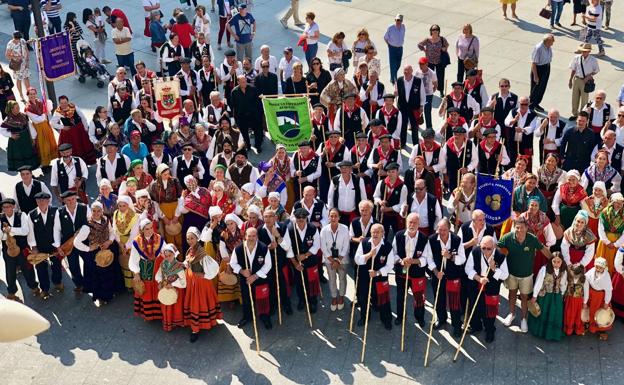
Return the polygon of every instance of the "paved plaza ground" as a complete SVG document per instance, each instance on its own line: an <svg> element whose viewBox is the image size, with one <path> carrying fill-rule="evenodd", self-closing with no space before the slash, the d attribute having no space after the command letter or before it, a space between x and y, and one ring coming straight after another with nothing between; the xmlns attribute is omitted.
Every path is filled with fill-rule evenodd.
<svg viewBox="0 0 624 385"><path fill-rule="evenodd" d="M427 334L409 320L405 352L400 351L401 330L396 327L390 332L383 329L376 313L372 313L365 365L359 363L364 328L355 328L355 334L348 333L349 307L334 313L329 310L329 289L323 284L325 298L314 318L314 329L307 327L304 311L286 317L281 327L274 316L274 330L260 329L261 355L256 354L251 325L242 330L235 326L241 315L240 308L224 309L224 320L218 327L202 334L197 344L189 345L187 329L164 333L159 322L147 323L132 316L131 295L122 295L105 307L95 308L87 296L75 299L70 278L65 276L66 292L45 302L26 296L26 303L52 322L50 330L38 336L16 343L0 345L0 384L188 384L195 383L218 384L463 384L624 384L624 370L620 361L624 340L623 325L618 322L608 341L600 343L594 335L569 338L557 343L546 342L520 333L517 326L509 330L497 321L496 343L485 345L482 334L466 337L466 350L456 363L451 363L456 343L447 331L434 332L429 368L422 368ZM396 13L404 13L407 35L403 62L415 64L420 55L415 44L427 35L430 23L440 24L443 35L453 44L464 23L471 23L481 42L480 65L484 70L488 93L494 93L499 77L508 77L512 83L512 91L520 95L528 95L530 50L549 29L548 22L537 15L542 4L521 0L518 9L519 21L503 21L497 0L354 0L350 1L302 0L300 10L314 10L322 33L319 55L325 60L325 47L334 31L343 30L350 45L358 28L366 26L378 48L381 62L387 65L387 51L381 37ZM553 69L543 106L559 108L563 116L570 116L570 94L567 89L568 65L577 44L578 29L571 29L571 5L566 5L562 21L564 28L555 32ZM599 60L601 71L596 77L597 86L606 90L611 104L624 81L622 17L624 6L615 0L611 30L604 33L608 56ZM269 43L278 58L283 47L296 45L299 29L284 30L278 21L286 6L287 0L255 0L252 12L258 21L255 55L261 43ZM81 15L82 8L108 5L124 9L135 31L135 56L154 68L156 61L142 32L143 12L138 1L110 1L104 4L92 1L62 0L63 8ZM57 95L66 94L90 117L97 105L105 103L105 91L97 89L94 80L81 85L73 78L56 83ZM15 173L6 173L6 140L0 138L0 191L9 194L17 178ZM0 11L0 45L5 46L14 27L4 5ZM167 18L178 1L162 1ZM456 58L451 54L453 65L446 70L448 79L454 78ZM389 85L388 68L383 65L382 81ZM114 57L110 40L107 51L109 59ZM503 299L500 312L506 315L507 303ZM353 284L350 280L348 297L353 298ZM95 194L95 184L90 182L88 192ZM216 40L217 30L212 28L212 43ZM222 59L222 51L215 51L219 63ZM0 263L0 277L4 277L4 266ZM301 49L295 49L295 55L303 57ZM269 145L265 144L265 154L270 153ZM252 162L260 159L252 154Z"/></svg>

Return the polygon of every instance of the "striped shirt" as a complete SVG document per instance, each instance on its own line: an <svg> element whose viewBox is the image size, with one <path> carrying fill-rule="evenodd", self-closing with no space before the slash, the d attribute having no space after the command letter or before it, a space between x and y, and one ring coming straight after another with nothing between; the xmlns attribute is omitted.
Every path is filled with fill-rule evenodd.
<svg viewBox="0 0 624 385"><path fill-rule="evenodd" d="M535 65L542 66L540 65L550 64L552 60L552 48L546 47L543 41L535 46L531 56L531 60Z"/></svg>
<svg viewBox="0 0 624 385"><path fill-rule="evenodd" d="M48 11L45 8L46 4L49 2L52 7L56 6L60 4L60 0L41 0L41 1L40 5L42 10L45 11L46 14L48 18L53 18L60 17L60 9L55 9Z"/></svg>

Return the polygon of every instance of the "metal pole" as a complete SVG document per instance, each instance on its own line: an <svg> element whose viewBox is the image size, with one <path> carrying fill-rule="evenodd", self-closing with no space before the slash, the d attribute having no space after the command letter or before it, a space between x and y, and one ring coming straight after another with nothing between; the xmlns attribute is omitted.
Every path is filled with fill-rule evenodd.
<svg viewBox="0 0 624 385"><path fill-rule="evenodd" d="M40 2L36 0L30 0L31 7L33 14L38 38L43 38L45 35L41 13L41 9ZM46 79L45 84L46 82L47 96L52 102L54 108L58 107L57 106L57 99L53 82L47 81ZM42 103L46 103L45 99Z"/></svg>

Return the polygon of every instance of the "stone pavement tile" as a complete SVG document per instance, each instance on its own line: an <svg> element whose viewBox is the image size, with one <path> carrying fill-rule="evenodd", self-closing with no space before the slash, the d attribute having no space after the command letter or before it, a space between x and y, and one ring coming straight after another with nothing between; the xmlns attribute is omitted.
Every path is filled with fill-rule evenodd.
<svg viewBox="0 0 624 385"><path fill-rule="evenodd" d="M52 385L62 383L68 385L79 385L84 383L86 379L91 373L87 371L81 371L66 367L60 366L49 367L37 374L37 375L32 382L33 385Z"/></svg>

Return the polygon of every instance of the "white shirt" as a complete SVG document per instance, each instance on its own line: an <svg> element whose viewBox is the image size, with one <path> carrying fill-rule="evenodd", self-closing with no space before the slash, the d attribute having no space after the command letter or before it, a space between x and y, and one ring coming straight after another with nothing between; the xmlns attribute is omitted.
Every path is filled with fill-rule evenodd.
<svg viewBox="0 0 624 385"><path fill-rule="evenodd" d="M479 160L477 154L477 148L473 141L469 141L468 143L472 148L472 157L469 164L465 165L469 172L474 171L478 165ZM442 172L446 173L447 171L446 166L447 152L450 151L447 144L444 144L440 151L440 158L438 166L440 170L445 170ZM460 150L460 154L461 154L465 145L464 143Z"/></svg>
<svg viewBox="0 0 624 385"><path fill-rule="evenodd" d="M103 177L112 182L116 180L115 175L118 160L123 159L126 165L127 171L130 167L130 160L127 156L122 154L117 153L112 163L107 155L99 159L104 159L105 165L105 171L106 175L101 174L100 160L98 160L96 170L96 178L98 186Z"/></svg>
<svg viewBox="0 0 624 385"><path fill-rule="evenodd" d="M599 65L597 60L594 56L590 54L587 58L583 58L582 54L578 54L574 56L569 65L569 69L574 71L576 77L582 78L585 76L594 75L599 72ZM583 68L580 66L582 61ZM583 69L585 75L583 77Z"/></svg>
<svg viewBox="0 0 624 385"><path fill-rule="evenodd" d="M556 137L559 122L558 120L556 125L552 125L549 119L546 129L545 139L553 140L556 143L548 143L544 144L544 148L548 150L557 150L561 144L561 140L565 131L565 128L561 137L557 138ZM534 134L538 137L542 136L544 133L541 128L541 122L540 125L536 124L536 128ZM594 158L592 155L592 159Z"/></svg>
<svg viewBox="0 0 624 385"><path fill-rule="evenodd" d="M446 249L450 251L451 249L451 238L450 233L447 242L444 242L441 240L439 235L433 240L430 239L429 243L426 246L423 253L425 255L429 269L432 270L437 269L435 262L433 258L433 254L430 246L431 242L439 242L442 250ZM447 263L453 263L457 266L460 266L466 262L466 258L464 248L460 246L458 249L453 261L447 260Z"/></svg>
<svg viewBox="0 0 624 385"><path fill-rule="evenodd" d="M261 278L266 278L271 269L272 263L270 256L269 249L265 255L256 255L257 249L257 242L254 246L250 251L245 241L243 244L244 250L244 254L247 259L248 263L248 268L251 269L254 261L256 257L261 258L265 258L262 267L257 271L254 274ZM239 265L237 258L233 255L234 257L230 259L230 265L234 273L237 274L244 268Z"/></svg>
<svg viewBox="0 0 624 385"><path fill-rule="evenodd" d="M50 120L50 124L53 128L59 132L64 128L64 126L61 120L64 116L59 113L55 111ZM76 108L75 113L79 116L83 125L84 129L88 135L88 122L83 112L77 107Z"/></svg>
<svg viewBox="0 0 624 385"><path fill-rule="evenodd" d="M419 266L424 268L427 264L426 258L422 252L420 255L413 253L416 249L417 242L419 233L418 229L412 238L408 233L407 229L404 234L405 236L405 252L406 258L413 259L414 255L419 262ZM392 245L395 256L395 263L399 263L399 255L396 237L394 237Z"/></svg>
<svg viewBox="0 0 624 385"><path fill-rule="evenodd" d="M159 157L154 154L156 153L152 152L150 154L157 168L163 161L164 157L164 151ZM148 163L147 158L144 158L143 163L144 170L146 170L147 172L149 164Z"/></svg>
<svg viewBox="0 0 624 385"><path fill-rule="evenodd" d="M201 82L200 78L197 73L193 69L189 69L191 70L187 73L181 70L177 73L177 76L183 78L183 79L187 86L187 90L180 89L180 96L190 96L190 87L192 86L196 87L197 91L201 89ZM195 85L192 81L191 73L195 73L196 77ZM200 113L201 116L201 110Z"/></svg>
<svg viewBox="0 0 624 385"><path fill-rule="evenodd" d="M27 235L27 239L28 245L32 248L37 246L37 244L34 231L29 231ZM44 225L45 225L47 220L48 213L50 209L49 207L45 214L37 207L36 210L38 216L39 214ZM52 246L56 248L60 247L60 238L56 239L56 237L53 237L54 239ZM34 224L29 215L27 215L28 222L29 228L34 230ZM53 222L55 219L53 217ZM55 217L57 216L55 213Z"/></svg>
<svg viewBox="0 0 624 385"><path fill-rule="evenodd" d="M54 221L53 234L54 241L53 245L59 247L61 243L62 235L62 231L60 217L60 207L56 213ZM78 209L77 211L78 206L76 206L73 213L68 209L66 210L72 223L75 223L76 216ZM91 218L91 210L89 206L87 206L86 218ZM137 225L138 227L138 222Z"/></svg>
<svg viewBox="0 0 624 385"><path fill-rule="evenodd" d="M508 278L509 275L506 257L498 268L497 267L493 274L493 279L497 280L502 281ZM466 260L465 271L468 279L473 280L477 274L474 263L474 258L471 251L470 256ZM489 262L494 255L494 251L490 257L486 257L482 250L481 254L480 263L481 278L485 276L485 272L488 271Z"/></svg>
<svg viewBox="0 0 624 385"><path fill-rule="evenodd" d="M383 104L383 95L379 94L378 91L378 86L379 82L376 82L369 93L366 92L367 90L364 86L360 87L359 96L362 102L363 102L369 99L374 102L376 102L378 106L384 105Z"/></svg>
<svg viewBox="0 0 624 385"><path fill-rule="evenodd" d="M368 117L366 113L363 108L359 107L355 107L355 111L350 113L346 112L345 118L355 113L360 115L360 120L362 123L362 129L361 127L362 132L367 132L366 129L368 125L369 121ZM337 110L332 127L334 130L341 131L342 129L342 107L337 109Z"/></svg>
<svg viewBox="0 0 624 385"><path fill-rule="evenodd" d="M527 119L531 110L526 109L528 110L523 114L519 109L516 113L520 115L517 123L516 127L522 128L522 133L514 132L514 140L518 142L522 140L522 134L530 135L537 129L538 123L538 118L536 117L527 123ZM509 127L512 125L511 121L516 117L511 110L505 119L504 124Z"/></svg>
<svg viewBox="0 0 624 385"><path fill-rule="evenodd" d="M328 264L330 263L329 259L332 255L331 247L335 247L338 251L338 255L341 259L341 264L349 264L349 252L350 242L349 231L346 225L338 223L336 231L332 231L331 224L328 224L321 229L320 236L320 246L324 263Z"/></svg>
<svg viewBox="0 0 624 385"><path fill-rule="evenodd" d="M312 22L311 26L308 23L304 29L304 33L305 33L309 36L306 40L307 44L314 44L318 43L320 35L315 38L311 36L315 35L318 32L320 32L318 24L316 22Z"/></svg>
<svg viewBox="0 0 624 385"><path fill-rule="evenodd" d="M317 163L317 167L315 171L311 174L305 177L307 182L312 182L319 178L322 172L321 167L321 163L320 158ZM294 156L290 156L290 163L291 177L294 177L297 170L296 166L294 160ZM301 170L304 170L307 166L312 160L301 160L300 162L301 166ZM295 185L297 185L297 180L295 180Z"/></svg>
<svg viewBox="0 0 624 385"><path fill-rule="evenodd" d="M283 57L281 58L279 62L278 67L282 72L283 70L281 81L284 81L292 76L293 70L292 68L295 63L301 63L301 60L297 57L293 55L290 61L288 61Z"/></svg>
<svg viewBox="0 0 624 385"><path fill-rule="evenodd" d="M372 215L367 224L363 224L363 220L360 216L360 221L361 233L363 237L366 237L369 231L369 230L374 222ZM352 221L349 227L349 234L351 238L355 237L355 234L353 228L353 223Z"/></svg>
<svg viewBox="0 0 624 385"><path fill-rule="evenodd" d="M296 254L298 252L300 247L299 245L299 241L304 239L307 229L311 225L307 224L304 229L300 229L293 219L292 221L298 235L295 240L292 241L291 244L294 245L293 250ZM312 254L317 254L320 249L320 240L319 231L314 232L312 247L309 248L308 252Z"/></svg>
<svg viewBox="0 0 624 385"><path fill-rule="evenodd" d="M588 109L593 109L592 120L589 124L591 126L597 126L602 128L604 125L603 121L604 115L605 110L608 104L604 102L600 108L596 107L596 101L592 101ZM607 120L613 121L615 119L615 115L616 109L609 105L610 109L610 113Z"/></svg>
<svg viewBox="0 0 624 385"><path fill-rule="evenodd" d="M595 6L590 3L586 6L585 19L588 29L600 30L602 26L603 10L602 6L599 3ZM591 20L590 17L592 18L594 17L597 19Z"/></svg>
<svg viewBox="0 0 624 385"><path fill-rule="evenodd" d="M425 93L427 96L431 95L435 92L434 85L434 81L437 82L438 78L436 72L429 68L424 72L419 68L415 70L415 75L421 79L425 89Z"/></svg>
<svg viewBox="0 0 624 385"><path fill-rule="evenodd" d="M73 243L74 247L81 251L86 252L90 252L90 246L85 243L90 235L91 229L88 225L83 225L78 232L74 239ZM108 224L109 234L108 241L114 241L114 235L112 231L112 228L110 224ZM106 219L104 219L98 222L100 223Z"/></svg>
<svg viewBox="0 0 624 385"><path fill-rule="evenodd" d="M379 273L384 277L388 275L393 269L396 258L395 254L391 249L386 258L385 264L380 268ZM355 255L354 260L356 264L361 266L367 263L363 250L363 243L360 243L356 251ZM385 243L383 239L376 246L372 238L367 241L371 246L371 250L374 251L373 256L371 259L374 262L377 257L379 250Z"/></svg>
<svg viewBox="0 0 624 385"><path fill-rule="evenodd" d="M194 24L195 36L199 33L203 33L207 42L210 42L210 32L211 22L209 14L205 14L203 18L195 16L194 20ZM210 56L214 59L214 54Z"/></svg>
<svg viewBox="0 0 624 385"><path fill-rule="evenodd" d="M67 175L68 181L68 188L72 188L74 185L74 181L76 177L76 164L72 155L69 165L63 161L61 161L61 165L65 170ZM52 162L50 181L50 186L55 187L59 186L58 179L57 161L55 158ZM77 165L81 168L82 174L82 178L87 179L89 174L88 173L88 169L83 159L79 158L78 157L79 165Z"/></svg>
<svg viewBox="0 0 624 385"><path fill-rule="evenodd" d="M277 75L278 66L278 62L275 56L271 55L269 55L268 59L265 59L261 56L257 57L255 61L254 66L255 70L259 73L263 72L262 71L261 65L262 61L267 60L269 63L269 72Z"/></svg>
<svg viewBox="0 0 624 385"><path fill-rule="evenodd" d="M400 213L402 208L406 204L408 191L407 192L407 188L404 184L400 187L401 189L399 202L392 207L393 211ZM379 204L384 198L384 194L382 191L382 185L385 186L385 183L382 178L382 183L377 183L376 189L374 193L374 203ZM387 195L386 200L393 190L387 189Z"/></svg>
<svg viewBox="0 0 624 385"><path fill-rule="evenodd" d="M459 192L463 197L464 202L470 202L469 206L472 207L468 207L463 203L456 203L455 190L451 193L447 202L446 206L450 215L456 212L456 209L459 209L459 219L461 223L466 223L471 221L472 217L472 210L474 210L475 202L474 200L471 200L476 192L476 188L471 195L467 196L463 190Z"/></svg>
<svg viewBox="0 0 624 385"><path fill-rule="evenodd" d="M589 262L593 260L595 249L595 243L591 243L585 246L585 251L583 256L580 262L583 266L588 266ZM568 266L572 265L570 255L570 244L567 240L565 236L563 236L561 244L561 253L565 262Z"/></svg>
<svg viewBox="0 0 624 385"><path fill-rule="evenodd" d="M418 200L415 192L412 198L414 198L411 206L409 209L409 213L418 213L420 218L419 226L422 228L429 227L430 225L428 216L428 212L427 195L420 203ZM435 223L432 225L435 227L442 217L442 212L439 201L436 198L435 217Z"/></svg>
<svg viewBox="0 0 624 385"><path fill-rule="evenodd" d="M337 209L342 212L351 212L355 210L359 202L356 202L356 197L355 188L353 182L353 177L351 176L348 183L345 184L344 178L341 175L339 179L338 192L338 205ZM334 191L335 187L332 179L329 187L327 200L329 208L334 208ZM363 178L360 178L358 187L360 191L361 200L366 198L366 192Z"/></svg>
<svg viewBox="0 0 624 385"><path fill-rule="evenodd" d="M15 227L13 226L15 218L15 212L14 210L12 217L6 216L6 219L11 227L10 231L10 235L15 236L26 236L30 233L29 219L26 213L22 212L20 214L20 219L21 223L20 227ZM6 232L5 234L2 230L1 235L1 240L6 242L7 237Z"/></svg>
<svg viewBox="0 0 624 385"><path fill-rule="evenodd" d="M427 151L423 145L421 141L420 143L414 146L410 155L409 162L410 167L415 167L415 160L419 153L419 148L423 147L420 152L421 155L424 156L426 165L433 167L435 173L440 171L439 163L432 164L433 159L434 151Z"/></svg>
<svg viewBox="0 0 624 385"><path fill-rule="evenodd" d="M609 272L605 269L603 273L596 277L596 271L595 266L588 271L585 274L586 279L584 285L584 304L588 304L589 296L589 289L590 287L598 291L604 291L605 293L604 302L608 304L611 302L613 288Z"/></svg>

